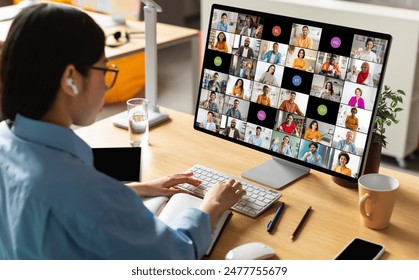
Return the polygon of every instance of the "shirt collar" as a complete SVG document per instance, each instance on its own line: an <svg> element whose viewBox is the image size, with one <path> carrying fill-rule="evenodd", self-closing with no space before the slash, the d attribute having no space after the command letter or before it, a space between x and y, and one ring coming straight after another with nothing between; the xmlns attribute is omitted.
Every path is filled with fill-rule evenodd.
<svg viewBox="0 0 419 280"><path fill-rule="evenodd" d="M67 152L78 158L82 161L90 165L93 165L93 155L90 147L70 129L50 123L32 119L17 114L12 129L13 132L16 136L26 140L32 142L58 150Z"/></svg>

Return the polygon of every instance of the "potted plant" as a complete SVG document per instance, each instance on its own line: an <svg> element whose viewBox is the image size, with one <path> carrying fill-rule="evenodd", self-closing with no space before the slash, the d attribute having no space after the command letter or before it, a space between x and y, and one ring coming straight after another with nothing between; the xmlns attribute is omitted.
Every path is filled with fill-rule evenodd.
<svg viewBox="0 0 419 280"><path fill-rule="evenodd" d="M379 97L377 112L374 125L371 142L363 174L374 173L378 173L381 157L381 152L382 148L386 148L387 143L385 134L386 130L386 127L392 124L397 124L399 121L396 115L403 110L399 105L403 103L403 97L405 94L403 90L392 91L389 86L384 86L384 91L382 91Z"/></svg>

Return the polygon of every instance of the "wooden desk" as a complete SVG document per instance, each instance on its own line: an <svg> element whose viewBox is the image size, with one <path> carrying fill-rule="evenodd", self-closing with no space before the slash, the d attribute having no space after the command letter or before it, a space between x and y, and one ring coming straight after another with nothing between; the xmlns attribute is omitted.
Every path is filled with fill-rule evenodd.
<svg viewBox="0 0 419 280"><path fill-rule="evenodd" d="M255 220L235 212L211 255L211 259L223 259L227 251L245 242L260 241L274 248L278 259L332 259L354 237L364 238L384 245L386 250L381 259L419 259L419 196L418 177L383 168L381 172L397 178L401 185L389 228L382 230L371 230L361 225L358 207L358 194L356 189L343 188L333 183L330 176L313 170L309 175L287 187L280 190L283 195L281 199L287 206L272 236L266 232L266 227L278 207L279 201ZM171 117L171 120L150 130L150 145L143 150L143 158L142 173L144 181L173 173L181 172L198 163L238 177L244 171L270 158L268 155L193 130L193 116L167 109ZM76 130L77 134L93 147L129 146L128 132L113 126L109 117L90 126ZM296 240L292 242L290 237L309 204L314 208L311 216Z"/></svg>

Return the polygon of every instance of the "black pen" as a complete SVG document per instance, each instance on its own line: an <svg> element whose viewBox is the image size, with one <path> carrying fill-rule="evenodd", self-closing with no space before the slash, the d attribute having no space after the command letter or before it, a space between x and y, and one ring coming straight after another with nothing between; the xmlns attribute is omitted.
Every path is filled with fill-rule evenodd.
<svg viewBox="0 0 419 280"><path fill-rule="evenodd" d="M291 240L294 240L297 236L301 230L304 223L307 219L312 208L313 207L309 206L304 215L299 223L297 227L291 236Z"/></svg>
<svg viewBox="0 0 419 280"><path fill-rule="evenodd" d="M275 214L273 219L268 223L267 228L267 232L271 233L275 226L277 222L279 217L283 211L284 207L285 209L285 204L283 201L282 203L278 208Z"/></svg>

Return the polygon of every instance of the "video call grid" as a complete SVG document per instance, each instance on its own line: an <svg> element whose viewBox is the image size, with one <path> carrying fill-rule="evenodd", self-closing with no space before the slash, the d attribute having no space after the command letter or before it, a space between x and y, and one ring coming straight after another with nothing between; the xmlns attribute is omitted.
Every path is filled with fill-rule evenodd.
<svg viewBox="0 0 419 280"><path fill-rule="evenodd" d="M355 107L357 111L371 112L367 118L362 118L362 122L369 124L372 117L372 107L359 107L359 102L356 107L349 102L341 103L346 87L357 90L361 87L370 89L370 103L374 104L377 91L376 84L359 84L357 80L352 78L350 71L346 72L348 64L355 68L365 62L377 65L379 69L386 50L387 41L377 38L372 38L373 42L384 42L381 46L381 58L373 57L357 57L356 41L363 38L366 47L370 40L368 36L339 33L339 37L332 32L318 27L305 25L301 23L285 23L285 28L281 28L277 21L272 20L272 16L263 17L214 9L204 64L204 74L200 99L204 98L203 102L200 101L197 116L198 123L208 115L209 110L205 106L205 100L209 100L211 93L215 91L216 99L220 105L214 117L219 120L219 126L215 131L221 134L230 127L232 119L240 123L240 127L236 125L241 134L237 140L250 142L258 127L262 130L269 143L264 143L262 147L268 150L275 151L276 139L288 138L295 148L293 152L282 153L299 159L304 158L304 153L312 141L307 141L304 137L310 123L317 122L318 126L328 125L331 140L317 143L317 149L324 157L319 165L332 171L334 163L338 160L336 156L340 151L334 141L339 131L341 139L343 133L349 131L339 118L342 110ZM300 52L311 53L311 57L315 57L314 63L322 61L322 66L331 56L336 56L345 72L338 75L330 73L323 73L315 67L302 70L290 63L289 59L296 50ZM316 95L313 89L315 85L314 78L318 80L324 78L324 85L329 81L335 81L341 88L338 99L327 100ZM307 101L300 111L306 112L296 115L280 108L279 100L287 100L283 96L290 96L292 91L298 95L308 97ZM352 153L350 149L348 153L357 163L351 176L357 177L366 142L367 127L362 131L354 131L354 136L363 140L359 142L361 147ZM317 29L318 34L323 34L316 40L312 40L311 45L299 46L298 40L300 36L291 36L300 27L302 32L312 29ZM235 118L227 115L227 111L233 106L235 100L242 102L247 102L247 117ZM258 80L258 75L264 71L258 71L258 67L275 67L275 72L279 70L281 74L275 82ZM248 95L235 97L227 92L227 85L231 86L231 82L240 79L247 86L246 90ZM290 114L295 119L301 115L303 119L299 118L298 129L291 131L279 131L278 128ZM226 32L220 28L212 28L217 21L217 13L220 18L224 13L237 19L235 23L229 24ZM253 66L248 76L239 76L243 73L235 71L243 58ZM269 87L275 101L269 104L257 99L265 87ZM221 87L214 89L207 84L212 80L208 77L215 74L226 77ZM226 49L218 48L216 38L222 32L226 38L233 38ZM274 51L274 45L282 49L281 58L267 62L266 53ZM318 108L328 102L326 109L335 112L334 119L322 117ZM254 19L252 25L254 30L244 34L247 25L240 24L243 18L248 23L250 19ZM243 54L243 46L246 41L251 42L258 47L252 49L250 56L249 49ZM288 36L281 31L288 30ZM270 34L265 30L272 30ZM325 43L326 39L330 44Z"/></svg>

